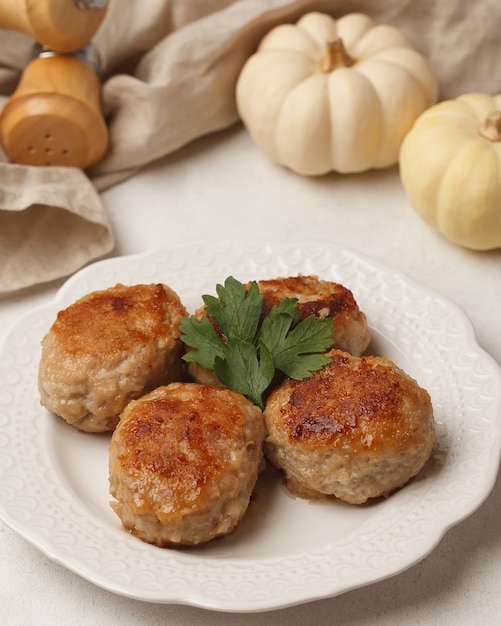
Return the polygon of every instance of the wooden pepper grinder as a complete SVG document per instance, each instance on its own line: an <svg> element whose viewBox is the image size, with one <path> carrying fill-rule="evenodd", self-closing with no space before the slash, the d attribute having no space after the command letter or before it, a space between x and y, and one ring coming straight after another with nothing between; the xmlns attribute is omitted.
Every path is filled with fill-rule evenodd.
<svg viewBox="0 0 501 626"><path fill-rule="evenodd" d="M97 30L105 16L107 5L107 0L0 0L0 28L21 32L26 34L44 46L55 52L68 53L78 50L87 44Z"/></svg>
<svg viewBox="0 0 501 626"><path fill-rule="evenodd" d="M101 89L99 57L90 43L70 51L54 50L53 46L36 44L33 50L33 58L24 69L19 84L0 114L0 141L11 162L40 166L61 165L87 169L101 160L108 146L108 130L101 111ZM66 45L80 45L84 36L91 37L93 33L89 27L98 28L107 3L101 2L66 0L27 0L23 3L12 0L0 0L0 26L6 23L19 30L28 23L33 33L37 32L33 26L36 16L44 26L43 33L56 34L51 42L61 49L62 40L59 36L64 19L68 20L64 27ZM100 6L95 11L100 16L100 20L86 20L85 16L94 12L90 9L84 10L77 8L82 4ZM1 2L7 5L7 13L2 14ZM53 30L44 27L50 22ZM15 4L18 8L17 14L13 9ZM25 9L21 14L19 6ZM78 22L83 18L84 25ZM44 5L46 13L41 10Z"/></svg>

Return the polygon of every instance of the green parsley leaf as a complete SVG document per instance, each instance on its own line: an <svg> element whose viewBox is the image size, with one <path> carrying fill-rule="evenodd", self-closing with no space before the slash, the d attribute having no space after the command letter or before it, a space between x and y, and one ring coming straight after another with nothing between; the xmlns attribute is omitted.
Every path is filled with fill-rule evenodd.
<svg viewBox="0 0 501 626"><path fill-rule="evenodd" d="M259 332L259 340L267 346L270 352L274 355L280 351L281 344L285 339L292 326L300 320L300 315L297 311L297 298L286 298L278 305L274 305L268 314L263 320L261 328Z"/></svg>
<svg viewBox="0 0 501 626"><path fill-rule="evenodd" d="M193 316L186 316L181 319L180 326L180 339L188 346L195 349L191 351L187 351L182 358L188 362L193 362L198 364L205 369L214 370L215 364L215 359L218 357L223 358L226 350L226 345L217 333L214 327L206 317L203 317L199 320Z"/></svg>
<svg viewBox="0 0 501 626"><path fill-rule="evenodd" d="M332 336L333 332L333 318L318 319L311 315L300 322L285 335L281 335L280 340L271 350L275 367L293 379L300 380L308 377L315 371L320 369L332 360L324 354L333 344ZM279 330L283 332L283 324L274 324L269 332L273 332L274 326L278 326Z"/></svg>
<svg viewBox="0 0 501 626"><path fill-rule="evenodd" d="M230 275L226 280L224 285L217 285L216 289L219 299L212 296L202 296L208 313L228 338L238 338L244 341L253 341L258 327L262 308L263 295L259 293L257 282L252 282L247 292L242 284Z"/></svg>
<svg viewBox="0 0 501 626"><path fill-rule="evenodd" d="M263 394L272 382L275 371L275 367L271 355L265 346L258 353L253 343L243 341L236 338L228 343L228 351L224 358L217 357L214 370L221 383L232 390L242 394L251 399L262 409L264 409Z"/></svg>
<svg viewBox="0 0 501 626"><path fill-rule="evenodd" d="M187 361L197 363L204 368L214 371L221 383L231 389L246 396L263 410L264 406L263 395L273 381L276 369L288 376L300 380L305 378L331 361L324 353L333 345L333 318L317 319L312 315L302 321L295 298L286 298L278 305L274 305L261 322L263 298L255 281L250 284L248 290L237 280L230 275L223 285L216 285L217 298L209 295L202 296L207 312L224 336L221 336L206 316L198 320L193 316L182 318L180 328L182 341L194 350L187 351L183 357Z"/></svg>

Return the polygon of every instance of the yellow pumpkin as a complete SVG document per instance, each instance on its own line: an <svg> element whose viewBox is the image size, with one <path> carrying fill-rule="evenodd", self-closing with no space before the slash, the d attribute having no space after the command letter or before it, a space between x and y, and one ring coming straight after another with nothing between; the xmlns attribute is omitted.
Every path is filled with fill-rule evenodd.
<svg viewBox="0 0 501 626"><path fill-rule="evenodd" d="M417 117L438 100L437 82L425 58L415 50L397 28L387 25L377 25L365 14L353 13L336 20L326 14L314 12L305 15L295 24L282 24L271 30L262 40L257 50L247 61L241 71L236 88L237 107L241 118L258 147L273 161L303 175L320 175L332 171L343 173L359 172L373 168L384 168L397 163L401 142Z"/></svg>
<svg viewBox="0 0 501 626"><path fill-rule="evenodd" d="M460 246L475 250L489 250L501 247L501 95L493 96L477 93L463 95L456 99L444 101L430 108L419 117L403 142L399 159L401 180L411 204L424 221L440 232L450 241Z"/></svg>

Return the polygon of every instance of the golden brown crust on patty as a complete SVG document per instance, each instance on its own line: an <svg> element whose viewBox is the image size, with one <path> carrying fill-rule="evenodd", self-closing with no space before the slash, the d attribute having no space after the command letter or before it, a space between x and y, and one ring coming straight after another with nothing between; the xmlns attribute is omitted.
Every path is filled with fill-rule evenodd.
<svg viewBox="0 0 501 626"><path fill-rule="evenodd" d="M136 398L158 385L180 378L182 370L181 357L183 346L179 338L180 318L187 313L176 293L166 285L156 284L126 286L119 284L108 289L90 293L58 313L56 320L42 341L42 354L39 369L39 387L42 404L79 429L93 432L111 430L116 426L119 414L130 399Z"/></svg>
<svg viewBox="0 0 501 626"><path fill-rule="evenodd" d="M265 453L272 462L283 470L291 487L303 495L323 494L332 495L351 503L363 503L369 498L385 495L405 483L419 472L431 454L435 440L433 413L429 394L391 361L377 357L357 358L337 350L329 352L333 362L304 381L285 380L269 397L264 414L269 434L265 446Z"/></svg>
<svg viewBox="0 0 501 626"><path fill-rule="evenodd" d="M191 383L174 383L156 390L127 406L113 435L110 447L110 492L117 499L112 505L126 529L145 541L161 546L198 544L231 532L244 515L261 466L264 423L261 411L244 397L223 387L207 386Z"/></svg>

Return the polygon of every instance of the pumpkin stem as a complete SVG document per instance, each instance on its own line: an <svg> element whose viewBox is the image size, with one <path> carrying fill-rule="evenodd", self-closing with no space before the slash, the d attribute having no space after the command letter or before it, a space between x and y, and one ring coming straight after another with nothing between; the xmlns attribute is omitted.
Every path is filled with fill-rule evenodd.
<svg viewBox="0 0 501 626"><path fill-rule="evenodd" d="M355 61L346 51L342 39L338 38L328 42L326 53L321 62L321 71L327 73L341 67L349 67L355 63Z"/></svg>
<svg viewBox="0 0 501 626"><path fill-rule="evenodd" d="M494 109L488 113L486 118L478 130L479 134L490 141L494 142L501 141L501 111Z"/></svg>

